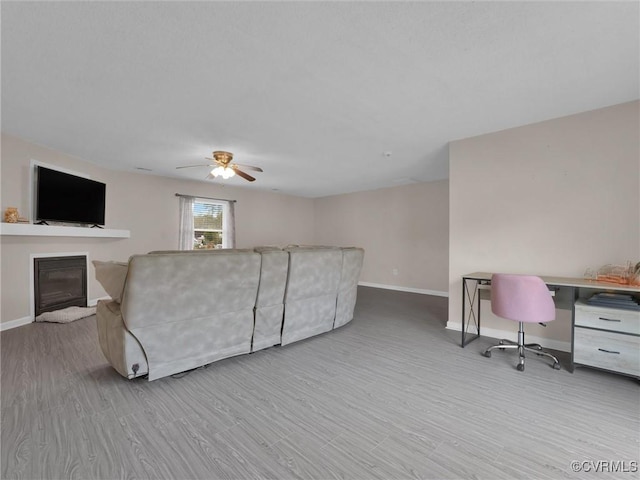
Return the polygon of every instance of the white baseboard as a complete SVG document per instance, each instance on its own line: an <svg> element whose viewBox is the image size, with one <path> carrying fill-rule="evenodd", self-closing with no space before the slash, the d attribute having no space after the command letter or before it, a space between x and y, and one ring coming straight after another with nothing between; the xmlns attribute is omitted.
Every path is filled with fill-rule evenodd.
<svg viewBox="0 0 640 480"><path fill-rule="evenodd" d="M19 327L34 322L34 318L30 316L26 316L21 318L5 322L0 323L0 331L3 331ZM104 299L108 300L112 297L106 296L93 299L89 299L87 303L88 307L96 306L98 301Z"/></svg>
<svg viewBox="0 0 640 480"><path fill-rule="evenodd" d="M438 296L445 297L449 296L448 292L423 289L390 285L379 284L375 283L367 282L359 282L358 285L361 286L376 288L413 293Z"/></svg>
<svg viewBox="0 0 640 480"><path fill-rule="evenodd" d="M528 343L539 343L542 347L558 351L571 352L571 346L570 342L560 341L552 339L526 334L525 341ZM498 339L506 339L514 341L517 341L517 329L514 331L508 331L483 327L481 327L481 336L491 337ZM448 321L446 329L461 331L461 323ZM471 331L468 333L473 336L474 332Z"/></svg>
<svg viewBox="0 0 640 480"><path fill-rule="evenodd" d="M0 323L0 331L3 331L19 327L33 322L34 320L32 316L27 316L21 318L5 322Z"/></svg>

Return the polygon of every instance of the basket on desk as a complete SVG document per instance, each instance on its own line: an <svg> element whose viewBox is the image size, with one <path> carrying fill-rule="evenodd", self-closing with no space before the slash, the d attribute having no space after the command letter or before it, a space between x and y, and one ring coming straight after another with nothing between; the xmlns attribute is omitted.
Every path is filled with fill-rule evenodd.
<svg viewBox="0 0 640 480"><path fill-rule="evenodd" d="M640 263L634 267L630 261L626 266L610 264L605 265L598 270L596 281L611 283L622 285L640 285Z"/></svg>

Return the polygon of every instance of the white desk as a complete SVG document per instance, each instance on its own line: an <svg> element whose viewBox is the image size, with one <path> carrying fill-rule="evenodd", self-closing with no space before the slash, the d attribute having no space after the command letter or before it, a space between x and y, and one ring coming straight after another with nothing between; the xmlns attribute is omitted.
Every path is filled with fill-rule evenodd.
<svg viewBox="0 0 640 480"><path fill-rule="evenodd" d="M584 298L598 292L630 293L636 296L640 296L640 287L601 282L579 278L544 276L539 276L554 294L554 301L557 308L571 311L572 324L571 329L571 363L568 370L572 372L575 365L590 365L577 362L574 363L576 324L576 303L580 298ZM481 313L480 304L481 299L489 299L488 290L491 283L492 272L476 272L462 276L463 285L462 292L462 333L461 346L463 347L480 336ZM640 312L630 312L633 318L640 322ZM634 342L639 336L625 331L625 334L633 336ZM474 331L469 331L475 325ZM578 325L579 332L582 327ZM616 333L613 329L609 331ZM616 373L627 373L622 371Z"/></svg>

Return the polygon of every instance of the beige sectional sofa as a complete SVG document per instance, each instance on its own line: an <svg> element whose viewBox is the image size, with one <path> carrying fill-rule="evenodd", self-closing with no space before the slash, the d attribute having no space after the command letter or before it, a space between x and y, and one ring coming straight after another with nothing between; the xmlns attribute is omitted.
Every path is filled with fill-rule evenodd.
<svg viewBox="0 0 640 480"><path fill-rule="evenodd" d="M188 370L225 358L296 341L331 330L347 323L353 318L357 287L364 251L358 248L318 247L289 247L285 249L264 247L248 250L167 251L132 256L127 264L116 264L112 262L94 262L97 276L113 300L98 302L97 320L100 345L105 357L122 376L132 378L146 375L152 380ZM113 271L121 284L110 284L104 279L114 278Z"/></svg>

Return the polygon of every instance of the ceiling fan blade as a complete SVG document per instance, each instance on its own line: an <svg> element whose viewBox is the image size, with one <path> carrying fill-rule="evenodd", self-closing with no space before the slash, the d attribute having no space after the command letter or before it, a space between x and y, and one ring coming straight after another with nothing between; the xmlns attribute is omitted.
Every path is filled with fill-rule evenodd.
<svg viewBox="0 0 640 480"><path fill-rule="evenodd" d="M236 174L241 177L248 181L252 182L255 181L255 178L240 170L234 165L231 167Z"/></svg>
<svg viewBox="0 0 640 480"><path fill-rule="evenodd" d="M200 165L195 165L179 166L175 168L178 169L189 168L198 167L209 167L214 165L204 164L198 164Z"/></svg>
<svg viewBox="0 0 640 480"><path fill-rule="evenodd" d="M241 164L234 163L233 165L239 167L246 169L255 171L260 172L264 172L262 171L264 170L259 167L252 166Z"/></svg>

